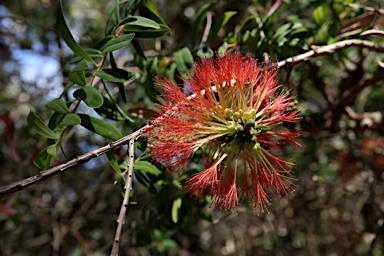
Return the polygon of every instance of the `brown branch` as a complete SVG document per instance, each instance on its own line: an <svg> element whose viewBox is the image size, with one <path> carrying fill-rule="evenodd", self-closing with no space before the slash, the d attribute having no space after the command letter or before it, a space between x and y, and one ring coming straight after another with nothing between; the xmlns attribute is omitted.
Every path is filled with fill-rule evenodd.
<svg viewBox="0 0 384 256"><path fill-rule="evenodd" d="M384 53L384 46L379 44L374 43L370 41L357 39L346 40L342 41L332 44L324 46L316 46L316 48L307 52L287 59L282 61L278 62L278 67L281 67L290 64L292 65L300 62L305 61L312 57L316 57L317 56L330 54L338 50L351 46L355 46L363 48L367 48L374 51Z"/></svg>
<svg viewBox="0 0 384 256"><path fill-rule="evenodd" d="M44 180L48 178L64 171L69 168L86 162L107 152L118 148L126 144L130 141L138 138L151 126L147 125L131 134L126 136L119 140L112 142L105 146L98 149L79 156L67 162L49 169L45 171L41 171L39 174L11 184L0 188L0 198L13 193L21 190L40 181Z"/></svg>
<svg viewBox="0 0 384 256"><path fill-rule="evenodd" d="M120 213L117 221L118 225L116 231L114 240L111 253L110 255L113 256L118 256L120 238L122 229L122 226L125 222L125 218L126 212L129 202L129 197L132 185L132 179L134 163L134 138L129 141L129 150L128 169L127 173L125 177L125 192L123 202L120 209Z"/></svg>

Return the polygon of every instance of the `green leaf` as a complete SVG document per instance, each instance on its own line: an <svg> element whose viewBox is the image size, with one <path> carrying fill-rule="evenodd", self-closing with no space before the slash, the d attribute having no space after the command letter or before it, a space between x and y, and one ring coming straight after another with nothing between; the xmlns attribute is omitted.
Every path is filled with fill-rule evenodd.
<svg viewBox="0 0 384 256"><path fill-rule="evenodd" d="M77 90L73 93L73 96L78 99L82 99L90 108L98 108L102 106L104 101L103 97L99 91L93 87L89 86L86 86L82 88Z"/></svg>
<svg viewBox="0 0 384 256"><path fill-rule="evenodd" d="M34 165L40 169L42 169L50 162L51 158L52 157L48 154L47 149L49 147L46 147L37 154L33 160Z"/></svg>
<svg viewBox="0 0 384 256"><path fill-rule="evenodd" d="M93 74L105 80L113 82L126 82L134 78L135 76L135 74L131 72L127 71L123 69L104 69L97 71Z"/></svg>
<svg viewBox="0 0 384 256"><path fill-rule="evenodd" d="M69 110L65 103L62 99L58 98L55 99L46 104L46 107L55 111L62 114L66 114L69 113Z"/></svg>
<svg viewBox="0 0 384 256"><path fill-rule="evenodd" d="M134 170L140 170L151 174L155 176L157 176L161 174L162 172L154 165L149 162L145 161L139 161L134 164Z"/></svg>
<svg viewBox="0 0 384 256"><path fill-rule="evenodd" d="M183 57L184 62L188 65L193 65L194 62L193 57L190 50L188 49L190 48L185 47L183 49L182 47L181 53Z"/></svg>
<svg viewBox="0 0 384 256"><path fill-rule="evenodd" d="M104 96L104 101L102 106L99 108L95 108L95 111L100 115L109 119L115 120L117 121L124 120L124 116L122 115L117 107L112 101L105 97Z"/></svg>
<svg viewBox="0 0 384 256"><path fill-rule="evenodd" d="M81 119L80 118L77 114L71 113L69 114L67 114L58 125L59 128L62 128L66 126L73 126L77 125L81 123Z"/></svg>
<svg viewBox="0 0 384 256"><path fill-rule="evenodd" d="M197 36L199 32L200 27L208 12L215 4L216 3L206 3L197 13L195 19L193 23L191 40L192 44L193 48L194 47L196 42Z"/></svg>
<svg viewBox="0 0 384 256"><path fill-rule="evenodd" d="M162 18L160 17L155 4L154 4L152 0L145 0L141 2L143 3L142 4L139 8L139 12L142 17L145 17L157 22L159 24L161 24L166 25Z"/></svg>
<svg viewBox="0 0 384 256"><path fill-rule="evenodd" d="M186 46L176 53L175 62L177 71L185 78L186 78L186 71L192 66L193 62L193 57L190 51Z"/></svg>
<svg viewBox="0 0 384 256"><path fill-rule="evenodd" d="M170 32L170 28L162 24L159 24L160 28L158 29L146 28L138 26L130 25L126 25L124 28L124 32L131 33L135 33L135 38L155 38L160 37L169 33Z"/></svg>
<svg viewBox="0 0 384 256"><path fill-rule="evenodd" d="M146 60L147 59L142 49L140 44L137 39L133 39L132 42L132 43L137 54L138 55L144 59Z"/></svg>
<svg viewBox="0 0 384 256"><path fill-rule="evenodd" d="M114 154L112 151L110 151L106 153L106 155L110 164L110 165L115 171L116 172L121 175L122 172L121 171Z"/></svg>
<svg viewBox="0 0 384 256"><path fill-rule="evenodd" d="M177 223L179 219L179 213L178 215L179 209L180 209L182 204L182 199L180 198L178 198L174 200L172 208L172 219L173 223Z"/></svg>
<svg viewBox="0 0 384 256"><path fill-rule="evenodd" d="M127 101L127 97L124 84L119 82L117 82L116 85L118 86L120 94L124 103L128 102ZM110 62L112 69L117 69L117 66L112 52L110 52Z"/></svg>
<svg viewBox="0 0 384 256"><path fill-rule="evenodd" d="M46 126L40 118L31 110L27 118L27 121L30 127L32 128L38 133L43 136L47 138L53 139L57 139L58 138L56 134L47 126Z"/></svg>
<svg viewBox="0 0 384 256"><path fill-rule="evenodd" d="M129 34L123 35L122 36L115 38L113 38L106 43L106 44L101 47L101 49L103 53L107 52L111 52L119 49L125 46L134 38L135 34L133 33Z"/></svg>
<svg viewBox="0 0 384 256"><path fill-rule="evenodd" d="M103 57L103 55L101 51L96 49L91 48L87 48L83 50L93 59L99 58ZM75 55L72 57L71 58L69 63L72 64L79 62L84 59L76 55Z"/></svg>
<svg viewBox="0 0 384 256"><path fill-rule="evenodd" d="M74 69L72 69L72 72L81 71L89 70L88 69L88 63L87 61L83 59L84 60L82 60L76 65Z"/></svg>
<svg viewBox="0 0 384 256"><path fill-rule="evenodd" d="M139 170L134 168L135 175L139 183L143 185L144 188L151 193L156 194L157 192L156 188L155 188L150 179L145 173Z"/></svg>
<svg viewBox="0 0 384 256"><path fill-rule="evenodd" d="M323 24L324 20L324 16L323 7L321 6L319 6L313 11L312 16L313 14L313 18L317 25L320 26Z"/></svg>
<svg viewBox="0 0 384 256"><path fill-rule="evenodd" d="M71 72L69 75L69 79L70 81L79 85L85 86L86 84L86 80L84 71L74 71L76 72Z"/></svg>
<svg viewBox="0 0 384 256"><path fill-rule="evenodd" d="M95 61L80 47L74 39L66 23L63 13L61 0L59 0L56 11L58 29L63 39L71 50L77 55L82 58L96 65Z"/></svg>
<svg viewBox="0 0 384 256"><path fill-rule="evenodd" d="M81 125L85 128L89 130L106 138L108 138L114 140L118 140L122 138L123 136L121 132L114 126L105 121L88 115L82 114L77 114L80 116L81 120Z"/></svg>
<svg viewBox="0 0 384 256"><path fill-rule="evenodd" d="M209 35L208 40L210 42L214 42L216 39L219 31L222 27L226 25L226 24L232 16L236 14L238 12L232 11L228 11L221 15L215 23Z"/></svg>
<svg viewBox="0 0 384 256"><path fill-rule="evenodd" d="M48 154L49 155L52 157L53 157L57 160L59 159L57 155L56 154L56 145L51 145L47 147L46 150L46 151Z"/></svg>
<svg viewBox="0 0 384 256"><path fill-rule="evenodd" d="M146 28L156 29L160 29L160 25L156 22L150 19L144 17L138 16L132 16L122 20L119 24L120 25L125 25L141 27Z"/></svg>
<svg viewBox="0 0 384 256"><path fill-rule="evenodd" d="M67 114L61 114L57 112L54 112L51 117L48 123L48 127L51 129L53 129L58 126L58 124L62 121L63 117Z"/></svg>
<svg viewBox="0 0 384 256"><path fill-rule="evenodd" d="M224 42L218 49L218 54L221 58L222 57L225 55L227 48L227 44L228 46L227 42Z"/></svg>
<svg viewBox="0 0 384 256"><path fill-rule="evenodd" d="M214 51L212 49L205 46L204 46L197 52L197 56L199 56L201 58L209 58L214 56Z"/></svg>

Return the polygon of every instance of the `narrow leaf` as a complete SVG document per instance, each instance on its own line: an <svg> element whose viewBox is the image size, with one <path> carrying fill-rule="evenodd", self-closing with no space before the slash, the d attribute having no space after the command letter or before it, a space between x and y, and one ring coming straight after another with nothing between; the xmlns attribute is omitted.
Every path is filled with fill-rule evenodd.
<svg viewBox="0 0 384 256"><path fill-rule="evenodd" d="M63 39L71 50L77 55L82 58L86 60L95 64L96 66L96 64L92 58L80 47L74 39L66 23L63 13L61 0L59 0L56 11L57 19L58 29Z"/></svg>
<svg viewBox="0 0 384 256"><path fill-rule="evenodd" d="M182 199L180 198L178 198L174 200L172 208L172 219L173 223L177 223L179 219L179 208L180 210L182 203Z"/></svg>
<svg viewBox="0 0 384 256"><path fill-rule="evenodd" d="M145 161L139 161L134 164L134 170L140 170L151 174L157 176L161 174L162 172L154 165L149 162Z"/></svg>
<svg viewBox="0 0 384 256"><path fill-rule="evenodd" d="M59 159L57 155L56 154L56 145L51 145L47 147L46 150L49 155L53 157L57 160Z"/></svg>
<svg viewBox="0 0 384 256"><path fill-rule="evenodd" d="M58 98L55 99L46 104L46 107L55 111L62 114L66 114L69 113L69 110L65 103L62 99Z"/></svg>
<svg viewBox="0 0 384 256"><path fill-rule="evenodd" d="M80 61L75 67L72 71L72 72L75 71L84 71L88 69L88 63L87 61L83 59L83 60Z"/></svg>
<svg viewBox="0 0 384 256"><path fill-rule="evenodd" d="M53 139L57 139L57 135L47 126L46 126L40 118L31 110L27 118L27 121L30 127L32 128L38 133L43 136L47 138Z"/></svg>
<svg viewBox="0 0 384 256"><path fill-rule="evenodd" d="M135 38L155 38L160 37L169 33L170 32L170 28L166 26L161 24L159 29L147 28L131 25L127 25L124 27L124 31L128 33L135 33Z"/></svg>
<svg viewBox="0 0 384 256"><path fill-rule="evenodd" d="M113 38L107 42L104 46L101 47L101 49L103 53L107 52L111 52L119 49L125 46L134 38L135 34L133 33L125 35L115 38Z"/></svg>
<svg viewBox="0 0 384 256"><path fill-rule="evenodd" d="M141 171L136 169L135 171L134 169L135 175L139 183L147 190L151 193L156 194L157 192L156 188L155 188L150 179L145 173Z"/></svg>
<svg viewBox="0 0 384 256"><path fill-rule="evenodd" d="M82 88L77 90L73 93L73 96L78 99L82 99L90 108L98 108L102 106L104 101L103 97L99 91L93 87L89 86L86 86Z"/></svg>
<svg viewBox="0 0 384 256"><path fill-rule="evenodd" d="M117 82L116 85L118 86L120 94L124 103L128 102L127 101L127 97L124 84L120 82ZM110 52L110 60L111 66L113 69L117 69L117 66L112 52Z"/></svg>
<svg viewBox="0 0 384 256"><path fill-rule="evenodd" d="M80 116L81 120L81 125L85 128L95 133L107 138L114 140L118 140L122 138L123 136L121 132L114 126L103 120L90 116L83 114L77 114Z"/></svg>
<svg viewBox="0 0 384 256"><path fill-rule="evenodd" d="M134 73L127 71L123 69L104 69L97 71L93 74L105 80L113 82L126 82L134 78L135 77Z"/></svg>
<svg viewBox="0 0 384 256"><path fill-rule="evenodd" d="M102 52L99 50L91 48L87 48L83 50L89 55L87 56L89 56L93 59L99 58L103 57ZM75 55L73 56L72 56L69 62L70 64L74 64L79 62L84 59L76 55Z"/></svg>
<svg viewBox="0 0 384 256"><path fill-rule="evenodd" d="M47 164L49 160L50 162L51 157L47 152L47 148L49 147L46 147L37 154L33 160L34 165L40 169L43 169Z"/></svg>
<svg viewBox="0 0 384 256"><path fill-rule="evenodd" d="M106 155L110 164L110 165L115 171L116 172L119 174L121 174L122 173L120 169L119 164L118 164L114 154L112 151L110 151L106 153Z"/></svg>
<svg viewBox="0 0 384 256"><path fill-rule="evenodd" d="M136 26L146 28L156 29L160 29L160 25L154 21L150 19L144 17L138 16L132 16L122 20L119 24L120 25L124 25Z"/></svg>
<svg viewBox="0 0 384 256"><path fill-rule="evenodd" d="M79 85L85 86L86 84L86 80L84 71L74 71L76 72L71 72L68 77L70 81Z"/></svg>

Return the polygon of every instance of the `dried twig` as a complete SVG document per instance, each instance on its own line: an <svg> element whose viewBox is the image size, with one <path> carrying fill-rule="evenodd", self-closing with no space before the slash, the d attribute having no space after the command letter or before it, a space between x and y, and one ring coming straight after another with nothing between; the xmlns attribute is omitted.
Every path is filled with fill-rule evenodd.
<svg viewBox="0 0 384 256"><path fill-rule="evenodd" d="M105 146L98 149L79 156L67 162L49 169L45 171L41 171L39 174L11 184L0 188L0 198L6 195L13 193L38 182L46 179L57 174L62 172L69 168L80 164L86 162L107 152L118 148L132 140L139 138L139 137L151 126L147 125L131 134L126 136L119 140L112 142Z"/></svg>
<svg viewBox="0 0 384 256"><path fill-rule="evenodd" d="M125 193L124 197L123 202L120 209L120 213L117 221L118 225L116 231L112 249L110 256L118 256L120 238L121 234L122 226L125 222L125 218L126 212L129 202L129 197L132 185L132 179L134 163L134 139L129 140L129 150L128 169L127 173L125 177Z"/></svg>
<svg viewBox="0 0 384 256"><path fill-rule="evenodd" d="M334 3L343 5L351 8L358 9L364 9L366 11L370 12L374 12L381 15L384 15L384 9L375 8L367 6L360 5L351 3L349 3L342 1L335 1Z"/></svg>
<svg viewBox="0 0 384 256"><path fill-rule="evenodd" d="M203 33L202 39L200 45L200 46L205 44L208 39L209 33L211 29L212 23L212 14L213 13L209 12L207 14L206 20L207 19L206 25Z"/></svg>
<svg viewBox="0 0 384 256"><path fill-rule="evenodd" d="M370 41L357 39L349 39L351 40L346 40L335 43L329 45L316 47L316 48L307 52L287 59L282 61L278 62L278 67L284 66L288 64L295 64L304 61L308 60L309 58L321 55L325 55L333 53L334 51L342 49L347 47L354 46L365 48L378 52L384 53L384 46L379 44L374 43Z"/></svg>

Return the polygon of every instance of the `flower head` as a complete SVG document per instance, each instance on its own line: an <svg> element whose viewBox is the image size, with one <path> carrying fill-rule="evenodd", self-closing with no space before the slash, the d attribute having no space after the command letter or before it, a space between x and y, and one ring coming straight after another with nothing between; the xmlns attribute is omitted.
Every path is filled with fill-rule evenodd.
<svg viewBox="0 0 384 256"><path fill-rule="evenodd" d="M197 63L192 74L184 81L193 94L188 96L168 79L160 79L156 85L163 90L164 103L157 105L161 115L151 123L152 129L148 132L150 152L154 159L176 171L185 169L196 151L202 147L206 169L186 180L187 192L198 198L210 195L218 207L226 210L235 209L240 198L245 197L253 204L255 209L263 211L270 202L270 195L282 196L293 192L291 173L292 164L276 155L285 143L299 145L296 139L301 133L284 129L282 122L297 122L301 120L297 110L291 110L293 97L281 91L277 79L277 68L268 69L249 56L243 56L239 53L233 53L225 56L203 60Z"/></svg>

